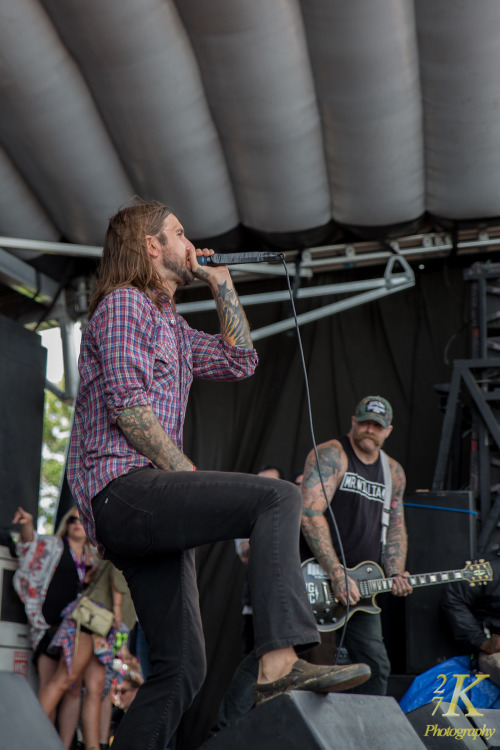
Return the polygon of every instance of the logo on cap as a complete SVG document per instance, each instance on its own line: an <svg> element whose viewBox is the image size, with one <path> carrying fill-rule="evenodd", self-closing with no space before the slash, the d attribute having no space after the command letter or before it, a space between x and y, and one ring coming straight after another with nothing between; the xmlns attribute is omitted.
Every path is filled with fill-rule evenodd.
<svg viewBox="0 0 500 750"><path fill-rule="evenodd" d="M355 418L357 422L372 420L378 423L386 429L391 425L393 414L392 408L389 402L381 396L368 396L361 400L357 406L355 412Z"/></svg>
<svg viewBox="0 0 500 750"><path fill-rule="evenodd" d="M366 412L374 412L385 416L386 410L385 405L381 402L376 400L372 400L367 403L366 408Z"/></svg>

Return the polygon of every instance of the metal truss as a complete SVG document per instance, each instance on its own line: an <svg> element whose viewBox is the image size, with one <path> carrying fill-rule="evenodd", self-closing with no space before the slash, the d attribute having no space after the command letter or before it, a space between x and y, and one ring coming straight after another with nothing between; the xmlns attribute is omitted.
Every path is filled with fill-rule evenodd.
<svg viewBox="0 0 500 750"><path fill-rule="evenodd" d="M425 232L386 241L372 241L343 243L314 247L303 250L289 250L284 253L290 275L296 274L296 264L300 263L300 276L311 278L315 273L342 268L350 268L366 265L383 265L395 253L409 260L421 260L438 257L445 257L453 252L459 255L469 255L500 250L500 225L485 227L478 226L459 230L455 240L449 232ZM96 259L101 258L102 248L95 246L33 240L8 237L0 237L0 248L8 249L15 253L48 254ZM284 275L284 269L279 265L263 263L261 264L245 264L233 267L232 274L240 281L250 281L263 276L269 278ZM4 258L0 262L0 280L9 283L3 276L11 276L8 262Z"/></svg>
<svg viewBox="0 0 500 750"><path fill-rule="evenodd" d="M294 293L296 299L342 295L352 295L298 316L299 324L304 324L409 288L414 284L414 275L407 261L438 257L445 257L451 253L468 254L500 250L500 225L486 228L478 227L459 231L454 240L448 232L429 232L403 237L397 240L345 243L284 252L288 275L311 279L319 272L373 265L387 264L382 278L296 289ZM61 327L65 365L66 393L61 396L69 398L76 388L71 339L72 322L85 316L88 303L88 284L86 279L79 280L72 296L63 294L54 306L58 289L57 281L35 269L28 261L37 255L48 254L95 259L101 258L102 247L4 237L0 237L0 283L30 298L51 310L51 320L57 321ZM268 280L285 275L285 268L279 264L262 263L233 266L231 272L238 284L258 280ZM283 291L241 296L242 303L246 306L286 300L289 292ZM289 318L251 332L256 340L287 330L294 325L293 319ZM213 301L187 302L179 304L179 310L185 313L213 309ZM59 393L57 386L47 383L51 390ZM395 272L393 268L398 263L403 271ZM33 321L21 320L25 325ZM201 287L196 282L191 288Z"/></svg>
<svg viewBox="0 0 500 750"><path fill-rule="evenodd" d="M439 491L444 489L448 467L452 452L452 442L461 402L467 400L496 447L500 453L500 426L491 406L500 402L500 358L487 357L478 359L454 360L453 370L437 458L432 490ZM481 532L478 542L478 550L483 550L500 517L500 493L492 504L488 462L483 454L480 461L480 508Z"/></svg>
<svg viewBox="0 0 500 750"><path fill-rule="evenodd" d="M298 324L302 325L375 300L393 293L399 292L414 286L415 280L413 272L406 260L398 255L392 255L387 263L383 278L337 284L323 285L305 288L299 288L294 296L298 299L317 297L324 297L355 292L360 293L298 315L297 320ZM286 301L290 296L288 290L241 296L240 300L244 307L259 304ZM254 341L285 331L295 326L295 319L289 317L276 323L252 331L252 337ZM188 303L181 303L177 306L180 312L185 313L199 312L215 308L213 300ZM398 263L402 266L404 272L394 273L394 266Z"/></svg>

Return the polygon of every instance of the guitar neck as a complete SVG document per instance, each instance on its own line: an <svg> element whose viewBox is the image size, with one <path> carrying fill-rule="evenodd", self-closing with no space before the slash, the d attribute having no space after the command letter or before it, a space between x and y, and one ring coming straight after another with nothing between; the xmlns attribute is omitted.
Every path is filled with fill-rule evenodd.
<svg viewBox="0 0 500 750"><path fill-rule="evenodd" d="M457 581L467 580L464 570L451 570L445 571L410 575L408 580L413 588L447 583ZM383 578L363 581L363 588L366 584L369 594L373 594L392 590L393 584L395 577Z"/></svg>

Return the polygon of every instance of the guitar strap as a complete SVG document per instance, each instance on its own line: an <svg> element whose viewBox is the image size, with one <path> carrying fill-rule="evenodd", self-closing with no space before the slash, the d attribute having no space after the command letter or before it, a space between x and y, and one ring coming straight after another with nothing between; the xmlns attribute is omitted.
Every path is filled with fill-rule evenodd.
<svg viewBox="0 0 500 750"><path fill-rule="evenodd" d="M380 454L384 479L385 489L385 495L381 521L382 530L381 531L381 538L382 548L384 548L386 543L387 531L390 519L390 510L392 495L392 480L388 458L386 453L382 450L380 450Z"/></svg>

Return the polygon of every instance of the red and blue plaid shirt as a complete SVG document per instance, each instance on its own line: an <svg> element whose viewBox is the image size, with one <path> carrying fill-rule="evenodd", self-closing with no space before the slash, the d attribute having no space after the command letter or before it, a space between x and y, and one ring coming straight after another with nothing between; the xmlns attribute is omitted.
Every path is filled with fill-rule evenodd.
<svg viewBox="0 0 500 750"><path fill-rule="evenodd" d="M150 406L166 432L181 451L183 426L189 391L194 378L236 380L251 376L258 362L256 350L238 348L229 344L219 335L211 335L192 329L177 312L174 303L164 298L164 316L148 297L134 288L120 288L106 296L101 302L83 332L79 362L80 380L67 464L68 483L79 508L87 535L92 544L97 545L91 499L112 480L126 473L132 468L153 465L151 461L132 446L117 425L117 418L123 409L139 405Z"/></svg>

